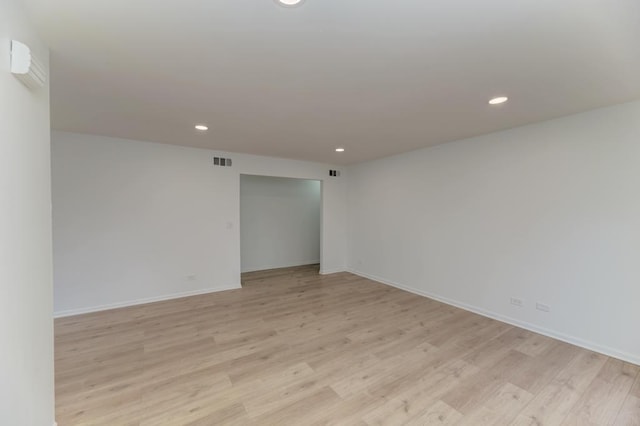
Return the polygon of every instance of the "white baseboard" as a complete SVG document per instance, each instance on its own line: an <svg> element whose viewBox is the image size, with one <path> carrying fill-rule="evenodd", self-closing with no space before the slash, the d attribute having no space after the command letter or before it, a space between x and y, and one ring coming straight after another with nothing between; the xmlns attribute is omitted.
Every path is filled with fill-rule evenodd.
<svg viewBox="0 0 640 426"><path fill-rule="evenodd" d="M59 318L84 314L119 308L145 304L150 303L174 299L211 293L236 289L242 288L240 284L224 287L219 287L197 290L166 295L133 300L108 304L90 307L67 310L54 312L54 318Z"/></svg>
<svg viewBox="0 0 640 426"><path fill-rule="evenodd" d="M490 311L471 305L424 291L406 286L378 277L349 268L347 271L356 275L375 281L406 291L444 303L465 310L512 325L540 334L571 344L618 359L638 365L640 365L640 355L635 355L609 347L543 327Z"/></svg>
<svg viewBox="0 0 640 426"><path fill-rule="evenodd" d="M328 275L337 273L346 272L344 268L343 269L325 270L320 270L320 275Z"/></svg>
<svg viewBox="0 0 640 426"><path fill-rule="evenodd" d="M321 263L319 259L314 259L316 260L302 261L298 262L275 265L264 265L257 267L252 267L248 269L241 269L241 273L260 271L275 269L287 268L301 266L312 265Z"/></svg>

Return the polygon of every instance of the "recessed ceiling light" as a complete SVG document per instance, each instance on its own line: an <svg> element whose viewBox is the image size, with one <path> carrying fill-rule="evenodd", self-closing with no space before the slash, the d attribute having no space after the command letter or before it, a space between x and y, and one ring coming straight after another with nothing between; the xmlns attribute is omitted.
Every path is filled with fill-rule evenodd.
<svg viewBox="0 0 640 426"><path fill-rule="evenodd" d="M338 152L344 152L345 150L345 148L344 148L338 147L340 148L336 148L335 151Z"/></svg>
<svg viewBox="0 0 640 426"><path fill-rule="evenodd" d="M499 96L501 97L497 97L490 99L488 103L492 105L496 105L504 103L508 101L508 97L504 96Z"/></svg>
<svg viewBox="0 0 640 426"><path fill-rule="evenodd" d="M303 3L304 0L274 0L280 5L286 7L294 7L298 6Z"/></svg>
<svg viewBox="0 0 640 426"><path fill-rule="evenodd" d="M195 129L200 131L204 131L208 130L208 126L200 124L196 125L195 124Z"/></svg>

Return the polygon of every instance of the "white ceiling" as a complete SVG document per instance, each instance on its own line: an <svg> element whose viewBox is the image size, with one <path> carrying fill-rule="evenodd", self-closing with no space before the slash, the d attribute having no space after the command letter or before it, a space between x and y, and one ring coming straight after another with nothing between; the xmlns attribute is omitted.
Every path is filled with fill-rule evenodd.
<svg viewBox="0 0 640 426"><path fill-rule="evenodd" d="M231 151L348 164L640 98L640 0L308 0L299 8L282 8L270 0L95 0L26 0L52 51L52 124L55 129ZM497 108L486 105L490 96L508 94L510 102ZM201 135L192 128L197 123L208 123L210 130ZM343 155L333 152L338 145L348 149Z"/></svg>

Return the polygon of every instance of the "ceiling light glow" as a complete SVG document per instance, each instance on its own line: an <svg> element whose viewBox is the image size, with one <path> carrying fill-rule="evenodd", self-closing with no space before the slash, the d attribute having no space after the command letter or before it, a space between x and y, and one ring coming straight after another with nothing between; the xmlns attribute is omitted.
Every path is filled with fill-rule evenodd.
<svg viewBox="0 0 640 426"><path fill-rule="evenodd" d="M199 125L195 125L195 129L200 131L204 131L208 130L208 127L206 125L198 124Z"/></svg>
<svg viewBox="0 0 640 426"><path fill-rule="evenodd" d="M341 148L336 148L335 151L338 152L344 152L345 150L345 148L343 148L339 147Z"/></svg>
<svg viewBox="0 0 640 426"><path fill-rule="evenodd" d="M293 7L298 6L304 1L302 0L275 0L279 5L287 7Z"/></svg>
<svg viewBox="0 0 640 426"><path fill-rule="evenodd" d="M508 101L508 97L504 96L499 96L501 97L497 97L490 99L488 103L492 105L496 105L504 103Z"/></svg>

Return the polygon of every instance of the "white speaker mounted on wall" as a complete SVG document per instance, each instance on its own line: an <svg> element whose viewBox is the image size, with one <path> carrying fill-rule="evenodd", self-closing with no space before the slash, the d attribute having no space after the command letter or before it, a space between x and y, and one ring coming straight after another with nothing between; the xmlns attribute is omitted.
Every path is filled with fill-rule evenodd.
<svg viewBox="0 0 640 426"><path fill-rule="evenodd" d="M11 45L11 72L26 86L31 89L36 89L44 85L47 77L45 69L42 65L31 53L31 49L26 45L16 40L12 40Z"/></svg>

